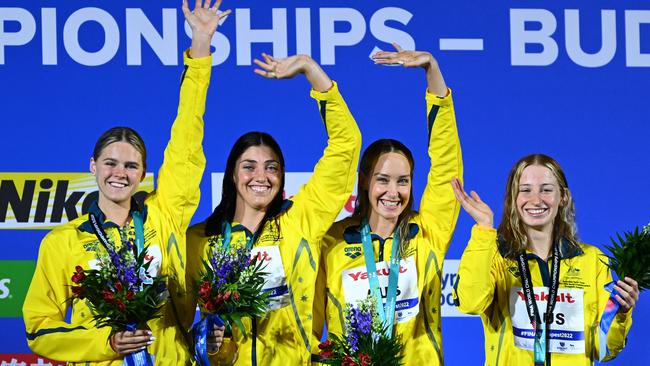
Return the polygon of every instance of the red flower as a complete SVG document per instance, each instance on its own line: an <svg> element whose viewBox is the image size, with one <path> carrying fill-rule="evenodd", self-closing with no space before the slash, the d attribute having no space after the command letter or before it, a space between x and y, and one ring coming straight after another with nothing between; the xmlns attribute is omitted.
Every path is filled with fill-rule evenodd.
<svg viewBox="0 0 650 366"><path fill-rule="evenodd" d="M126 309L126 307L124 303L119 299L118 298L115 302L115 303L120 311L124 312Z"/></svg>
<svg viewBox="0 0 650 366"><path fill-rule="evenodd" d="M327 359L333 356L334 352L332 351L327 350L327 351L324 350L319 353L319 356L323 359Z"/></svg>
<svg viewBox="0 0 650 366"><path fill-rule="evenodd" d="M123 289L123 285L119 282L118 281L115 285L115 289L117 292L121 292Z"/></svg>
<svg viewBox="0 0 650 366"><path fill-rule="evenodd" d="M225 291L223 295L223 300L226 301L230 298L231 295L231 291Z"/></svg>
<svg viewBox="0 0 650 366"><path fill-rule="evenodd" d="M106 290L103 290L102 293L102 298L107 301L109 301L113 300L113 295L110 291Z"/></svg>
<svg viewBox="0 0 650 366"><path fill-rule="evenodd" d="M362 353L359 356L361 364L361 366L369 366L371 362L371 358L368 354Z"/></svg>
<svg viewBox="0 0 650 366"><path fill-rule="evenodd" d="M323 342L322 342L318 345L319 349L324 350L329 349L331 345L331 341L328 339Z"/></svg>
<svg viewBox="0 0 650 366"><path fill-rule="evenodd" d="M204 306L205 308L208 312L212 312L215 308L215 303L211 300L207 302L206 302Z"/></svg>
<svg viewBox="0 0 650 366"><path fill-rule="evenodd" d="M357 363L351 356L347 355L343 358L342 362L342 366L359 366Z"/></svg>
<svg viewBox="0 0 650 366"><path fill-rule="evenodd" d="M81 266L77 265L75 268L75 272L72 277L72 280L73 282L78 284L79 283L86 277L84 273L83 269Z"/></svg>
<svg viewBox="0 0 650 366"><path fill-rule="evenodd" d="M75 286L71 288L71 289L75 297L79 298L80 299L84 299L85 297L85 288L82 286Z"/></svg>
<svg viewBox="0 0 650 366"><path fill-rule="evenodd" d="M207 281L206 281L202 283L199 290L199 296L204 299L208 297L210 295L211 287L209 282Z"/></svg>
<svg viewBox="0 0 650 366"><path fill-rule="evenodd" d="M216 300L218 304L219 303L225 301L225 295L222 293L218 293L217 296Z"/></svg>
<svg viewBox="0 0 650 366"><path fill-rule="evenodd" d="M240 296L239 292L235 291L232 294L232 296L235 301L239 300Z"/></svg>
<svg viewBox="0 0 650 366"><path fill-rule="evenodd" d="M86 277L84 273L82 272L75 272L77 273L73 274L72 278L71 278L73 283L78 284L82 282L85 278Z"/></svg>
<svg viewBox="0 0 650 366"><path fill-rule="evenodd" d="M126 300L129 300L130 301L134 299L134 293L132 291L128 291L126 294Z"/></svg>

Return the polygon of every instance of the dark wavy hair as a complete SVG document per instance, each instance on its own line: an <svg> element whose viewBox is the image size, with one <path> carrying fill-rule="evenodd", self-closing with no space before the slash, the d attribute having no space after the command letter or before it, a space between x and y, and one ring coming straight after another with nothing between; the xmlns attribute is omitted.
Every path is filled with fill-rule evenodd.
<svg viewBox="0 0 650 366"><path fill-rule="evenodd" d="M578 246L578 240L575 219L575 207L565 174L558 162L549 156L542 154L532 154L524 157L514 164L509 174L504 199L504 207L500 224L498 230L500 240L505 246L507 258L516 259L516 256L525 251L528 245L528 238L525 225L522 221L518 211L516 202L519 191L519 182L524 169L533 165L541 166L549 169L558 182L562 197L557 215L554 219L553 228L553 243L559 243L561 239L565 239L573 246Z"/></svg>
<svg viewBox="0 0 650 366"><path fill-rule="evenodd" d="M380 157L384 154L394 152L402 155L408 160L410 167L410 177L412 182L414 167L414 160L411 152L405 145L398 141L393 139L381 139L374 142L367 147L362 155L360 163L360 173L358 179L358 192L355 204L355 210L352 217L360 220L364 218L369 218L371 208L369 196L369 184L376 165ZM397 225L400 238L400 254L404 256L407 252L409 242L408 238L409 230L409 222L414 214L412 207L414 199L412 185L411 187L409 201L399 216Z"/></svg>
<svg viewBox="0 0 650 366"><path fill-rule="evenodd" d="M267 133L261 132L248 132L240 137L234 144L229 154L227 161L222 184L222 196L221 201L207 220L205 234L209 236L221 234L223 222L232 222L235 214L237 195L237 190L234 179L235 170L237 161L248 148L255 146L265 146L271 149L277 157L280 163L281 175L279 191L273 199L266 211L265 215L254 236L257 238L263 229L267 221L271 219L276 219L282 207L285 178L285 161L279 145L272 136ZM279 237L279 224L276 220L277 234Z"/></svg>

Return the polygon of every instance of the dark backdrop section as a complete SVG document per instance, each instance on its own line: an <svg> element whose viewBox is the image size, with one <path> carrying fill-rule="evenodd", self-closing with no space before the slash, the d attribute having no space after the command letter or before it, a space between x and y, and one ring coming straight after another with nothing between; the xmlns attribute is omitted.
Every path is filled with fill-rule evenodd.
<svg viewBox="0 0 650 366"><path fill-rule="evenodd" d="M233 10L215 37L214 67L207 108L204 146L209 163L201 186L202 200L193 222L204 219L212 209L210 173L223 172L228 151L237 137L248 130L263 130L275 136L283 148L289 172L311 172L327 141L315 102L308 97L309 85L304 79L285 81L266 80L254 75L251 60L263 51L278 56L309 52L337 82L363 132L364 146L381 137L398 138L411 148L416 158L415 189L419 198L428 172L423 71L373 65L368 56L376 49L391 49L390 41L432 52L438 59L448 84L453 90L464 156L466 188L477 190L500 218L506 176L512 164L523 155L539 151L555 157L565 169L575 198L581 240L602 247L614 233L648 223L650 178L648 166L650 128L647 89L650 84L650 5L645 1L567 1L551 4L544 1L511 1L487 5L480 1L434 2L410 1L376 1L366 4L335 1L226 2L224 6ZM181 53L189 44L178 1L112 1L23 2L7 0L0 7L0 116L2 135L0 171L2 175L0 214L0 355L28 354L20 310L40 241L47 231L39 227L59 224L52 220L52 211L79 189L70 184L55 205L57 184L64 179L51 173L70 173L70 180L87 171L95 139L112 125L128 125L142 133L149 150L149 172L157 173L176 108L182 63ZM445 359L447 365L481 364L483 357L483 337L479 318L445 317L443 327ZM643 330L650 326L650 306L645 293L636 310L627 348L611 365L643 365L647 360ZM472 220L462 212L447 259L459 259L468 239ZM38 196L47 191L45 219L36 223ZM16 223L14 210L21 204L31 212L27 221Z"/></svg>

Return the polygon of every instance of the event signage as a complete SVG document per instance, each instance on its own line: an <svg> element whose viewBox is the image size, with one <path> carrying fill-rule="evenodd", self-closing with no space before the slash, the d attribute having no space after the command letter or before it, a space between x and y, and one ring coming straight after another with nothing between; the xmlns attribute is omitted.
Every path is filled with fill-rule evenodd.
<svg viewBox="0 0 650 366"><path fill-rule="evenodd" d="M34 272L35 266L35 261L30 260L12 261L0 260L0 317L22 317L22 305Z"/></svg>
<svg viewBox="0 0 650 366"><path fill-rule="evenodd" d="M95 177L88 173L0 173L0 229L49 229L63 223L70 221L87 212L91 203L96 200L98 195ZM139 187L140 191L136 194L136 198L142 198L149 192L153 190L154 184L154 173L148 173Z"/></svg>

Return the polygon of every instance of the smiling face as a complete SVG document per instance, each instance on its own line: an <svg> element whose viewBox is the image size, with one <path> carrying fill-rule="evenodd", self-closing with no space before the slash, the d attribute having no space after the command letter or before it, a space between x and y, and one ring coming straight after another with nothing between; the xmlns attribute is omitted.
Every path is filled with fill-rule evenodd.
<svg viewBox="0 0 650 366"><path fill-rule="evenodd" d="M516 199L517 213L526 227L541 231L552 233L554 221L557 215L563 200L563 190L551 170L541 165L530 165L524 169L519 180L519 188Z"/></svg>
<svg viewBox="0 0 650 366"><path fill-rule="evenodd" d="M95 176L99 191L98 203L101 207L111 202L120 206L126 207L130 207L130 201L131 197L136 191L145 174L144 170L144 166L140 152L127 142L121 141L111 143L103 148L97 159L91 157L90 170Z"/></svg>
<svg viewBox="0 0 650 366"><path fill-rule="evenodd" d="M390 152L381 155L377 161L368 182L368 196L371 208L370 217L370 221L373 222L377 219L381 219L396 223L400 215L404 210L409 202L411 190L411 167L408 160L404 155L394 152Z"/></svg>
<svg viewBox="0 0 650 366"><path fill-rule="evenodd" d="M246 210L250 208L256 211L265 211L269 206L280 190L282 175L282 170L279 159L273 151L267 146L263 145L259 146L252 146L246 149L239 158L236 163L233 178L237 192L236 205L236 211Z"/></svg>

